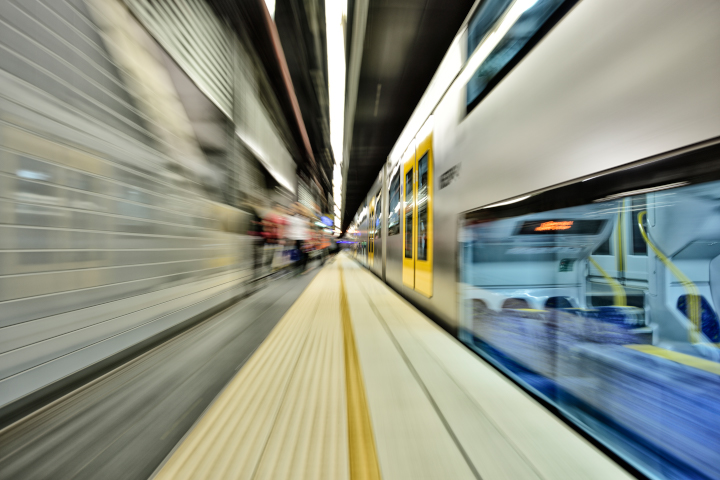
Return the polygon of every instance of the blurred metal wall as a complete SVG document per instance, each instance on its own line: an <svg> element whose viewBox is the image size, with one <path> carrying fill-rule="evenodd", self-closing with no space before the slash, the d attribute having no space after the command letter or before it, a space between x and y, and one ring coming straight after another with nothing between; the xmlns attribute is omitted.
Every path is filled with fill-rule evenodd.
<svg viewBox="0 0 720 480"><path fill-rule="evenodd" d="M242 233L247 217L242 211L210 200L202 184L209 171L165 69L132 16L118 0L9 0L0 2L0 407L226 302L242 292L242 283L250 274L250 242Z"/></svg>
<svg viewBox="0 0 720 480"><path fill-rule="evenodd" d="M226 27L203 0L163 0L159 1L137 0L124 0L130 9L198 86L228 117L232 117L233 91L233 56L232 35Z"/></svg>
<svg viewBox="0 0 720 480"><path fill-rule="evenodd" d="M236 133L245 147L270 173L284 188L294 193L296 189L295 177L296 165L289 150L290 142L283 137L282 127L285 123L279 107L274 108L272 95L262 95L264 78L261 65L254 60L252 49L246 40L237 38L232 29L225 24L203 0L124 0L136 17L167 51L193 81L234 124ZM230 158L232 171L238 171L244 168L236 165L245 158L241 156Z"/></svg>

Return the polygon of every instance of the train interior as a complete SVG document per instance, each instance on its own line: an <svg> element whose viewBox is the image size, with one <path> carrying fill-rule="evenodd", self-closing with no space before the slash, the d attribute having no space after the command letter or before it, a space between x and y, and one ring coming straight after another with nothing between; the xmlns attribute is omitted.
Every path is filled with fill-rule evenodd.
<svg viewBox="0 0 720 480"><path fill-rule="evenodd" d="M715 431L720 427L718 375L720 371L719 304L720 226L717 181L661 190L567 208L481 222L465 222L461 236L460 254L461 338L477 351L626 454L640 458L640 463L656 466L664 458L704 475L713 475L716 468L712 461L720 447ZM708 430L687 430L688 422L708 425Z"/></svg>

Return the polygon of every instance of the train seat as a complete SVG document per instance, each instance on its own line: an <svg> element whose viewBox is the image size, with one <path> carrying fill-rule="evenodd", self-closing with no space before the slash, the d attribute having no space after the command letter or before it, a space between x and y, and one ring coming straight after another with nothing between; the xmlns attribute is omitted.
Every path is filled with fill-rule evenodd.
<svg viewBox="0 0 720 480"><path fill-rule="evenodd" d="M502 307L503 310L507 309L518 310L527 309L531 309L531 307L526 299L520 298L508 298L503 302Z"/></svg>
<svg viewBox="0 0 720 480"><path fill-rule="evenodd" d="M712 342L720 342L720 325L717 314L711 306L704 296L700 296L701 320L701 332ZM677 301L677 308L685 317L689 318L688 313L688 299L689 295L685 294L680 296Z"/></svg>
<svg viewBox="0 0 720 480"><path fill-rule="evenodd" d="M548 298L545 303L545 309L570 309L574 308L574 307L569 297L565 296L554 296Z"/></svg>
<svg viewBox="0 0 720 480"><path fill-rule="evenodd" d="M611 323L628 328L636 328L636 327L644 324L644 310L636 307L626 306L601 306L593 309L594 313L592 317L596 319L607 323Z"/></svg>

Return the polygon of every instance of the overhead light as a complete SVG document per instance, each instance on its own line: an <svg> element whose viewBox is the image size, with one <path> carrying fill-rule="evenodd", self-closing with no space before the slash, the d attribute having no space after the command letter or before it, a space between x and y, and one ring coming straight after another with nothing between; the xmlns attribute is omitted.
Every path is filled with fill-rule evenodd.
<svg viewBox="0 0 720 480"><path fill-rule="evenodd" d="M275 8L276 0L265 0L265 3L269 12L271 17L274 21Z"/></svg>
<svg viewBox="0 0 720 480"><path fill-rule="evenodd" d="M338 226L341 220L339 211L342 204L342 169L344 141L346 64L345 51L345 25L347 13L347 0L327 0L325 4L327 52L328 80L329 119L330 127L330 143L335 163L333 175L333 195L336 209L335 222Z"/></svg>

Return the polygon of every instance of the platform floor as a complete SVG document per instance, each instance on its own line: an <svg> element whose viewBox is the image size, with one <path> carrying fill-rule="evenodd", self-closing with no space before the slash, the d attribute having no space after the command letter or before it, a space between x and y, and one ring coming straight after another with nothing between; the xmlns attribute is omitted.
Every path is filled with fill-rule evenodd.
<svg viewBox="0 0 720 480"><path fill-rule="evenodd" d="M211 405L157 471L156 479L352 479L614 479L631 478L624 470L426 317L349 257L341 255L320 272L255 353Z"/></svg>
<svg viewBox="0 0 720 480"><path fill-rule="evenodd" d="M318 270L312 270L304 275L269 279L254 293L226 310L200 322L183 332L76 389L61 395L30 414L0 429L0 480L97 480L148 479L218 394L259 346L303 292Z"/></svg>

